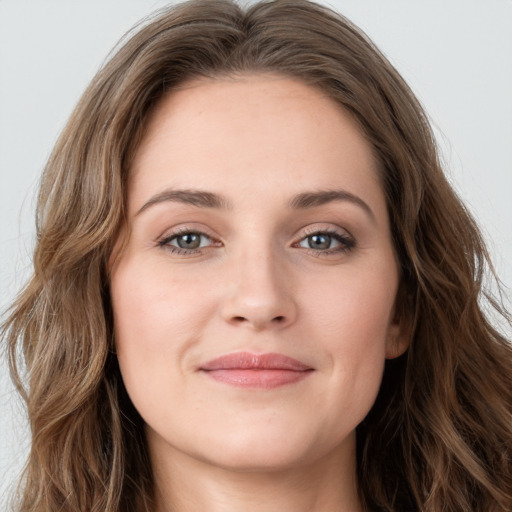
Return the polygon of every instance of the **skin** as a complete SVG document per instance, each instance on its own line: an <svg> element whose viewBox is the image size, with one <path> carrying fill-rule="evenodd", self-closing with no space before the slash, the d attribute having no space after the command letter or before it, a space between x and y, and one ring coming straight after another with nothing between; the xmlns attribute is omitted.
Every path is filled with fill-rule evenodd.
<svg viewBox="0 0 512 512"><path fill-rule="evenodd" d="M406 349L407 336L393 312L399 278L385 201L373 152L352 118L323 93L294 79L277 75L259 74L192 82L166 96L154 111L132 165L128 194L129 224L118 240L126 243L114 259L111 286L118 356L123 379L132 401L144 419L156 483L158 512L203 510L211 512L267 511L296 512L360 511L355 472L355 429L373 405L380 385L385 358L396 357ZM215 381L199 368L214 357L241 351L256 353L276 352L297 359L313 369L305 380L271 389L248 389ZM291 208L289 202L299 194L332 190L348 192L359 199L340 198L305 208ZM218 207L190 204L168 193L175 190L202 191L222 195L226 203ZM189 232L203 233L198 249L180 249Z"/></svg>

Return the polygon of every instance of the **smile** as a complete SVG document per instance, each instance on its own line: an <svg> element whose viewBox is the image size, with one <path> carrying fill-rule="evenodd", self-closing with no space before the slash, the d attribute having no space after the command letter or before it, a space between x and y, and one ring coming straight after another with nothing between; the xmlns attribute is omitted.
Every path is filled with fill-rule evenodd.
<svg viewBox="0 0 512 512"><path fill-rule="evenodd" d="M294 383L304 379L312 373L314 369L297 360L281 354L272 353L262 354L254 354L246 352L238 352L219 357L201 366L200 371L204 372L207 376L217 381L234 386L259 389L270 389Z"/></svg>

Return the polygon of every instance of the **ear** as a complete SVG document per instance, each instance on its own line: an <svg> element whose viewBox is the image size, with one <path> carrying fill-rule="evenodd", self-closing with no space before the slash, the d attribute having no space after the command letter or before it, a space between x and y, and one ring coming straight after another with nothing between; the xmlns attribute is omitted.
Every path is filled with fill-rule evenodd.
<svg viewBox="0 0 512 512"><path fill-rule="evenodd" d="M409 345L412 333L412 328L410 320L403 310L405 308L398 308L395 303L392 314L392 319L388 327L385 351L386 359L393 359L402 355L407 349ZM398 311L401 309L400 314Z"/></svg>
<svg viewBox="0 0 512 512"><path fill-rule="evenodd" d="M390 330L388 333L388 337L386 341L386 352L385 350L386 359L393 359L398 357L404 353L407 349L409 345L409 336L404 334L401 330L400 325L394 325L390 326Z"/></svg>

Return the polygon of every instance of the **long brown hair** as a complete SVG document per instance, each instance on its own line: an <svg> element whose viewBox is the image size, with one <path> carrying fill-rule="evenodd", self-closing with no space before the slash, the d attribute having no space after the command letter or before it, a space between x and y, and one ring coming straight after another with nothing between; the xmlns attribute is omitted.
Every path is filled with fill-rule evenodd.
<svg viewBox="0 0 512 512"><path fill-rule="evenodd" d="M37 213L37 238L33 275L13 306L2 330L9 345L12 375L27 404L32 436L31 450L23 481L19 510L23 512L151 512L153 485L141 419L126 395L115 357L107 264L116 235L125 221L127 174L149 113L162 96L189 79L252 72L277 72L321 89L355 117L379 161L401 273L398 310L411 327L410 349L397 360L388 361L377 402L357 431L359 488L367 510L441 512L495 512L512 510L512 347L483 314L488 307L510 320L503 308L482 290L483 277L493 268L476 225L445 179L427 117L403 79L367 37L342 16L306 0L263 1L243 9L231 0L193 0L165 10L141 26L123 44L93 79L59 138L42 176Z"/></svg>

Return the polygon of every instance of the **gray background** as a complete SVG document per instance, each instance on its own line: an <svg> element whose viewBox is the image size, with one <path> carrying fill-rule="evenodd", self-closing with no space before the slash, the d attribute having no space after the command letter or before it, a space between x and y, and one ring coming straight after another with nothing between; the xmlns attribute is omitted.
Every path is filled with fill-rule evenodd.
<svg viewBox="0 0 512 512"><path fill-rule="evenodd" d="M408 81L430 114L443 152L450 179L482 226L499 274L510 289L512 282L512 0L334 0L327 3L345 14L369 34ZM33 219L34 196L39 175L50 150L79 96L114 44L137 20L169 2L141 0L0 0L0 309L4 310L28 275L34 238ZM21 406L9 382L5 365L0 363L0 506L6 502L7 490L21 468L28 446L28 435Z"/></svg>

